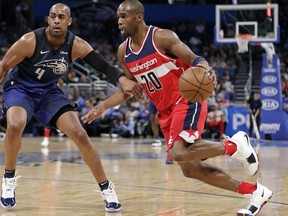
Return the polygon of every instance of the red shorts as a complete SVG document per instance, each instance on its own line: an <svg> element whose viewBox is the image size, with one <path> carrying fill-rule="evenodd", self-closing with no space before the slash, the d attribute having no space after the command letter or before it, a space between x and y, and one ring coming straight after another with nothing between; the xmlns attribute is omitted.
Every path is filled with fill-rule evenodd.
<svg viewBox="0 0 288 216"><path fill-rule="evenodd" d="M165 138L168 149L170 149L176 140L184 140L189 143L193 143L196 139L201 139L201 135L203 131L207 113L207 103L204 101L200 103L189 102L184 97L178 103L172 106L168 109L164 111L159 111L158 117L160 126L163 134Z"/></svg>

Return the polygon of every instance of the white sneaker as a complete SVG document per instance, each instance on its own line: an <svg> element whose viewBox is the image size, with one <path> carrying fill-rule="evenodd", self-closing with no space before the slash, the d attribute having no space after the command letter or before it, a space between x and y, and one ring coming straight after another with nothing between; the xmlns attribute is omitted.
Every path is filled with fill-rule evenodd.
<svg viewBox="0 0 288 216"><path fill-rule="evenodd" d="M17 186L17 180L22 176L16 176L12 178L4 178L3 176L2 183L2 189L1 200L1 204L5 209L10 210L14 208L15 208L16 204L15 194L15 190Z"/></svg>
<svg viewBox="0 0 288 216"><path fill-rule="evenodd" d="M151 144L153 148L154 147L161 147L162 145L162 141L159 139L155 139L155 141Z"/></svg>
<svg viewBox="0 0 288 216"><path fill-rule="evenodd" d="M44 147L47 147L49 144L49 138L48 137L44 137L42 143L41 141L41 145Z"/></svg>
<svg viewBox="0 0 288 216"><path fill-rule="evenodd" d="M259 161L258 156L252 146L251 146L249 137L245 132L241 131L239 131L229 139L228 140L236 144L237 146L237 151L230 157L238 159L240 162L245 168L247 172L250 176L254 176L258 171L259 167Z"/></svg>
<svg viewBox="0 0 288 216"><path fill-rule="evenodd" d="M101 193L105 203L106 203L105 210L108 212L117 212L121 211L121 206L120 202L119 202L115 191L115 187L113 183L111 182L109 182L109 185L107 189L102 191Z"/></svg>
<svg viewBox="0 0 288 216"><path fill-rule="evenodd" d="M250 204L248 205L246 209L242 209L237 212L237 215L240 216L254 216L258 214L263 206L271 199L273 192L266 187L260 184L258 180L257 183L257 188L252 194L252 198L250 194L249 194L251 198L250 200ZM246 196L248 195L243 195Z"/></svg>

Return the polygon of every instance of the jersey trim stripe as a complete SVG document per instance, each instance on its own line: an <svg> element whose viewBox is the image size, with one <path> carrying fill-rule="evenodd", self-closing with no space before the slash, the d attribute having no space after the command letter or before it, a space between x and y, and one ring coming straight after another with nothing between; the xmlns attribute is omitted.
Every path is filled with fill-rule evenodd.
<svg viewBox="0 0 288 216"><path fill-rule="evenodd" d="M176 61L176 59L168 56L169 55L166 55L160 51L155 43L154 36L156 29L158 29L156 26L153 30L152 38L152 42L153 46L157 52L158 54L167 59L171 61L173 61L174 64Z"/></svg>
<svg viewBox="0 0 288 216"><path fill-rule="evenodd" d="M201 109L201 105L199 103L189 102L188 100L188 111L185 118L184 122L184 126L183 129L186 130L190 128L195 131L197 131L197 125ZM191 117L192 115L192 119Z"/></svg>
<svg viewBox="0 0 288 216"><path fill-rule="evenodd" d="M133 73L133 76L141 83L145 83L145 80L142 79L141 76L149 74L151 71L159 78L163 77L170 72L172 71L170 70L177 70L178 68L170 62L163 64L157 67L147 71L142 71L135 73Z"/></svg>
<svg viewBox="0 0 288 216"><path fill-rule="evenodd" d="M133 54L137 55L141 52L143 47L145 44L146 40L148 36L152 26L150 25L147 32L146 33L144 40L142 42L140 49L137 51L133 51L132 47L131 46L131 39L129 36L128 40L129 38L128 45L130 50Z"/></svg>

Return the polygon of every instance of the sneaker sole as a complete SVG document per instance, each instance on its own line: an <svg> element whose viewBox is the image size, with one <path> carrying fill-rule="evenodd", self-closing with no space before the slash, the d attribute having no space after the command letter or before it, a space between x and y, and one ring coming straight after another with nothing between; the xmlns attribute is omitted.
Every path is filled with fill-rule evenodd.
<svg viewBox="0 0 288 216"><path fill-rule="evenodd" d="M270 195L271 196L267 198L261 205L258 212L257 211L255 215L251 214L241 213L237 213L237 216L257 216L260 212L263 206L271 200L273 193Z"/></svg>
<svg viewBox="0 0 288 216"><path fill-rule="evenodd" d="M162 145L163 144L153 143L150 145L153 147L161 147Z"/></svg>
<svg viewBox="0 0 288 216"><path fill-rule="evenodd" d="M1 201L1 205L5 210L9 211L12 210L16 207L16 203L14 206L8 206L8 207L3 205Z"/></svg>
<svg viewBox="0 0 288 216"><path fill-rule="evenodd" d="M111 213L116 212L120 212L122 209L122 207L121 207L117 209L113 209L105 208L106 212L110 212Z"/></svg>
<svg viewBox="0 0 288 216"><path fill-rule="evenodd" d="M174 163L174 161L172 160L167 160L164 162L168 165L170 165Z"/></svg>

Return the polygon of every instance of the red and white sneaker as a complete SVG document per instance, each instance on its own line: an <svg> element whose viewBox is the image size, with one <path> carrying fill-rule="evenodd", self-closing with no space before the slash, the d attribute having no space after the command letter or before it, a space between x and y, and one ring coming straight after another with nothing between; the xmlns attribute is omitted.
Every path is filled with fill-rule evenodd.
<svg viewBox="0 0 288 216"><path fill-rule="evenodd" d="M254 176L258 171L259 167L259 161L257 153L255 151L251 145L249 136L244 132L243 131L239 131L229 139L228 140L236 144L237 146L237 151L230 157L238 159L240 162L245 168L247 172L250 176Z"/></svg>
<svg viewBox="0 0 288 216"><path fill-rule="evenodd" d="M259 183L259 181L257 181L257 188L253 193L248 195L243 195L247 197L251 197L250 199L250 203L247 207L246 209L242 209L237 212L237 216L254 216L258 214L263 206L271 199L272 195L273 194L271 190L264 186Z"/></svg>

